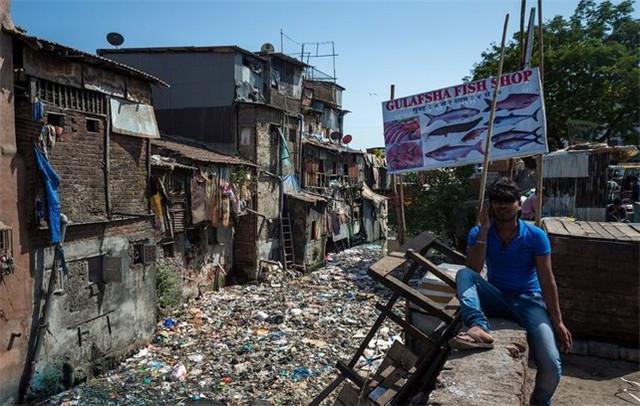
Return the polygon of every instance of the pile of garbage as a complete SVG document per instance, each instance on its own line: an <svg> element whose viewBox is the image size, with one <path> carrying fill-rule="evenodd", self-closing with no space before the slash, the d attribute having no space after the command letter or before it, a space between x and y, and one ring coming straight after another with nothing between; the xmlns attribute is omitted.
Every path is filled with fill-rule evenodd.
<svg viewBox="0 0 640 406"><path fill-rule="evenodd" d="M390 293L367 275L367 268L380 257L380 245L367 244L328 255L326 266L306 275L290 275L279 269L266 276L266 280L259 284L227 287L217 292L211 292L180 307L158 323L153 342L126 360L115 370L47 400L46 404L84 405L127 404L190 404L205 400L219 404L306 404L336 377L335 362L340 359L349 361L378 315L374 305ZM398 329L390 324L385 324L356 365L364 374L375 371L382 360L384 353L398 337Z"/></svg>

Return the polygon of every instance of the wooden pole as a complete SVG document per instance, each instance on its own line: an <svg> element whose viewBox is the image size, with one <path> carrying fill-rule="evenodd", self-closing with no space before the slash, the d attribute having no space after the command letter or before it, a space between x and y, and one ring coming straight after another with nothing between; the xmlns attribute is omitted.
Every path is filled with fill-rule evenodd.
<svg viewBox="0 0 640 406"><path fill-rule="evenodd" d="M402 179L402 174L397 174L393 176L393 190L395 198L396 204L396 214L398 226L398 241L400 245L403 245L405 241L405 226L404 205L404 201ZM391 83L390 88L390 100L395 100L395 85Z"/></svg>
<svg viewBox="0 0 640 406"><path fill-rule="evenodd" d="M537 197L535 215L535 223L538 227L541 225L543 202L543 176L544 172L543 163L543 154L541 154L536 157L536 175L537 179L536 186L536 195ZM539 70L542 94L544 94L544 73L543 30L542 7L542 0L538 0L538 19L539 25L538 29L539 45Z"/></svg>
<svg viewBox="0 0 640 406"><path fill-rule="evenodd" d="M520 57L520 65L522 68L524 64L525 44L524 21L525 16L526 4L526 0L521 0L520 19L520 33L519 37Z"/></svg>
<svg viewBox="0 0 640 406"><path fill-rule="evenodd" d="M484 201L485 191L491 147L491 140L493 133L494 120L498 95L500 87L503 67L505 48L506 35L509 17L509 14L506 14L504 24L502 35L501 48L496 84L494 88L488 125L487 136L485 146L483 169L480 187L478 221L480 215L484 209Z"/></svg>

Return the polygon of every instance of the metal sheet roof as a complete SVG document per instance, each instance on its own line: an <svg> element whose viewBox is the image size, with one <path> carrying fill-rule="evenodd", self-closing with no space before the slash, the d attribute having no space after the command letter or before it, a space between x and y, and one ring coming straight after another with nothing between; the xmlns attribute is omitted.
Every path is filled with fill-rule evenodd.
<svg viewBox="0 0 640 406"><path fill-rule="evenodd" d="M153 153L158 153L162 155L173 154L180 158L191 159L189 160L205 163L210 163L236 165L257 166L249 161L244 160L238 157L224 154L200 147L189 145L179 142L162 139L152 140L152 145Z"/></svg>
<svg viewBox="0 0 640 406"><path fill-rule="evenodd" d="M130 48L98 49L97 53L101 55L104 54L116 54L139 53L204 53L208 52L217 53L239 53L256 58L257 59L266 62L267 60L259 55L250 51L235 45L222 45L218 46L184 46L162 47L144 47Z"/></svg>
<svg viewBox="0 0 640 406"><path fill-rule="evenodd" d="M317 195L306 192L301 190L297 192L285 192L284 194L288 197L290 197L294 199L303 201L309 203L315 204L316 203L327 203L327 199Z"/></svg>

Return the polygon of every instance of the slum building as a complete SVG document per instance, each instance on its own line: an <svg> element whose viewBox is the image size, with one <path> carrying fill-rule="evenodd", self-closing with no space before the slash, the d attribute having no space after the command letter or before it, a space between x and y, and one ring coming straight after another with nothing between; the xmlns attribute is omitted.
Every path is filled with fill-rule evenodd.
<svg viewBox="0 0 640 406"><path fill-rule="evenodd" d="M150 199L154 216L154 226L158 248L158 272L165 270L177 273L181 278L182 297L187 298L196 296L207 290L217 289L225 285L228 278L233 278L234 263L243 257L243 252L234 243L234 227L241 217L251 214L246 210L252 206L255 171L255 165L237 157L216 152L194 144L192 140L162 139L152 141L151 166L152 170Z"/></svg>
<svg viewBox="0 0 640 406"><path fill-rule="evenodd" d="M2 221L13 234L14 269L2 278L0 299L0 333L9 346L0 348L0 364L7 373L0 378L1 393L13 399L20 393L30 396L46 395L79 382L107 367L112 359L151 340L156 320L155 276L153 234L147 187L150 171L150 140L159 136L151 101L151 85L166 86L159 79L130 67L49 41L29 36L18 30L5 30L2 35L3 51L11 50L10 64L3 63L3 85L13 89L13 106L3 106L13 117L16 127L4 134L12 121L3 121L4 151L12 155L11 167L3 166L3 179L14 179L3 193Z"/></svg>
<svg viewBox="0 0 640 406"><path fill-rule="evenodd" d="M266 45L259 54L234 46L214 46L206 47L141 48L98 50L98 53L150 72L172 84L169 89L155 89L154 101L161 133L196 140L220 152L239 155L257 165L255 198L249 215L241 218L236 225L235 244L245 254L234 263L248 279L255 279L265 261L279 260L284 255L282 242L283 234L280 220L284 205L284 177L294 174L300 163L300 131L301 127L300 104L302 89L302 74L305 64L287 56L272 52Z"/></svg>

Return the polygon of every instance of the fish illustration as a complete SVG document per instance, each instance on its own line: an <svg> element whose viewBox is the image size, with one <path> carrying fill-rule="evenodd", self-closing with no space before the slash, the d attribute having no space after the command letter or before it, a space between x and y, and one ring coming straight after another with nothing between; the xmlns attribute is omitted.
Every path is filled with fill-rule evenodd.
<svg viewBox="0 0 640 406"><path fill-rule="evenodd" d="M448 145L442 146L425 154L426 157L439 161L456 161L467 156L471 151L477 151L484 155L484 152L482 148L482 144L483 140L481 138L476 144L472 145L466 145L462 144L458 145Z"/></svg>
<svg viewBox="0 0 640 406"><path fill-rule="evenodd" d="M482 117L480 117L475 120L470 122L462 123L440 127L427 134L430 136L444 135L446 138L447 134L467 131L471 129L477 125L482 119Z"/></svg>
<svg viewBox="0 0 640 406"><path fill-rule="evenodd" d="M540 107L530 115L517 115L513 113L506 116L499 116L494 118L494 124L498 126L512 126L524 120L531 118L538 122L537 115L541 108ZM488 121L483 124L488 126Z"/></svg>
<svg viewBox="0 0 640 406"><path fill-rule="evenodd" d="M531 143L536 143L542 145L544 144L539 140L543 135L533 134L533 137L516 138L512 138L506 139L497 143L494 143L494 147L505 150L509 149L513 149L518 151L523 147Z"/></svg>
<svg viewBox="0 0 640 406"><path fill-rule="evenodd" d="M479 127L473 130L472 130L465 135L462 139L463 142L467 142L473 140L479 136L488 129L486 128L488 127Z"/></svg>
<svg viewBox="0 0 640 406"><path fill-rule="evenodd" d="M417 118L412 118L414 119L399 121L395 121L384 123L385 144L389 144L416 139L420 139L420 126Z"/></svg>
<svg viewBox="0 0 640 406"><path fill-rule="evenodd" d="M442 120L449 123L467 119L476 115L481 111L473 108L467 108L463 106L461 108L453 110L449 105L443 113L438 115L425 113L423 114L430 119L425 126L428 126L437 121Z"/></svg>
<svg viewBox="0 0 640 406"><path fill-rule="evenodd" d="M540 136L535 133L542 128L539 127L532 131L527 131L512 129L502 132L493 136L492 139L494 145L506 141L513 139L529 139L538 137Z"/></svg>
<svg viewBox="0 0 640 406"><path fill-rule="evenodd" d="M387 150L387 161L389 166L394 169L404 169L408 168L419 167L423 165L422 148L421 142L417 142L407 142L391 145Z"/></svg>
<svg viewBox="0 0 640 406"><path fill-rule="evenodd" d="M518 110L527 107L540 98L539 94L521 93L515 93L508 96L508 97L502 100L497 102L496 106L496 110L509 110L507 111ZM484 99L488 106L484 111L486 112L491 110L492 99Z"/></svg>

